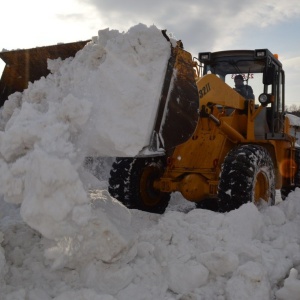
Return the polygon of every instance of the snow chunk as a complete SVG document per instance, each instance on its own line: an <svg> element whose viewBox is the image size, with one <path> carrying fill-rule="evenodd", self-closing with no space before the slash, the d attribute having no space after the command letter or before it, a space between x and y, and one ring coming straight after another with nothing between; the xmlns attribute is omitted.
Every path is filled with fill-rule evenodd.
<svg viewBox="0 0 300 300"><path fill-rule="evenodd" d="M243 300L260 299L270 299L270 287L269 282L267 276L264 271L263 266L257 263L249 261L245 264L240 266L237 270L237 274L228 281L226 288L226 294L228 299L234 300L238 300L243 299Z"/></svg>
<svg viewBox="0 0 300 300"><path fill-rule="evenodd" d="M212 251L214 252L210 252L199 254L198 258L203 265L208 268L208 270L218 276L221 276L233 271L236 270L239 265L239 259L237 255L236 254L223 251Z"/></svg>
<svg viewBox="0 0 300 300"><path fill-rule="evenodd" d="M181 294L190 292L197 288L206 284L208 279L209 272L204 266L200 264L196 265L192 265L184 264L176 262L172 262L168 267L168 273L169 289L176 293Z"/></svg>
<svg viewBox="0 0 300 300"><path fill-rule="evenodd" d="M262 217L256 206L252 203L248 203L243 205L240 209L229 212L225 218L223 226L224 230L225 238L229 238L234 237L235 240L246 241L251 240L259 235L264 224Z"/></svg>
<svg viewBox="0 0 300 300"><path fill-rule="evenodd" d="M83 265L89 262L93 258L106 263L113 263L121 259L128 261L132 260L136 256L135 239L135 235L131 229L131 216L129 210L117 201L109 196L108 193L105 193L93 203L92 207L86 205L75 207L72 214L70 216L71 220L67 220L69 225L77 229L72 234L68 235L66 233L59 238L56 238L57 245L47 250L45 254L47 258L53 260L53 268L61 268L67 265L77 267L79 262ZM55 235L58 236L58 231Z"/></svg>
<svg viewBox="0 0 300 300"><path fill-rule="evenodd" d="M298 271L293 268L290 270L289 277L284 281L284 285L281 289L276 292L277 299L280 300L287 300L285 299L294 300L299 300L300 298L300 280L296 277L298 277Z"/></svg>

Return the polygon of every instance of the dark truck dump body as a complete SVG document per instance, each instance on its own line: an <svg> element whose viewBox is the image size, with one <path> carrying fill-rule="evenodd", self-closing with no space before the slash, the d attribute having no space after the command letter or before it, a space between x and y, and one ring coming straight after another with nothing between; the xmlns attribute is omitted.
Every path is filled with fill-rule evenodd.
<svg viewBox="0 0 300 300"><path fill-rule="evenodd" d="M28 87L28 82L33 82L39 79L43 76L47 76L50 72L47 68L47 59L56 59L58 58L65 59L69 57L74 57L76 53L84 47L89 40L77 42L40 47L33 48L0 52L0 57L4 62L6 64L0 82L0 107L3 106L9 95L15 92L21 92Z"/></svg>

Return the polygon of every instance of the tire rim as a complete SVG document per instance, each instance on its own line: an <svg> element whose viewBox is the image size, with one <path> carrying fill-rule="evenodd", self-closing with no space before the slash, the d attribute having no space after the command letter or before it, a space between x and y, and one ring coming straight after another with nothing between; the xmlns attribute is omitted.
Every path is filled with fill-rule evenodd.
<svg viewBox="0 0 300 300"><path fill-rule="evenodd" d="M269 181L265 173L263 172L259 172L256 177L256 181L254 191L254 203L257 205L261 203L261 200L264 200L265 202L269 202L270 194L270 188Z"/></svg>
<svg viewBox="0 0 300 300"><path fill-rule="evenodd" d="M154 181L159 177L160 171L157 167L153 166L146 166L143 171L140 181L140 192L143 203L146 206L154 206L156 205L160 202L162 197L162 193L154 188L153 185Z"/></svg>

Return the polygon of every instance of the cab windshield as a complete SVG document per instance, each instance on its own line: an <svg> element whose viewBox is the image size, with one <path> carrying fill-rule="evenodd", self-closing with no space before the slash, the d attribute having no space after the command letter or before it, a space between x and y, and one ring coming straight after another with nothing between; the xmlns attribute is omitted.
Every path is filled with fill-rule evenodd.
<svg viewBox="0 0 300 300"><path fill-rule="evenodd" d="M254 95L256 99L264 91L263 78L264 62L260 61L241 59L240 60L232 59L227 57L226 60L217 60L210 64L206 65L205 70L207 74L215 74L232 88L235 88L234 77L240 73L244 79L244 85L248 85L252 87Z"/></svg>

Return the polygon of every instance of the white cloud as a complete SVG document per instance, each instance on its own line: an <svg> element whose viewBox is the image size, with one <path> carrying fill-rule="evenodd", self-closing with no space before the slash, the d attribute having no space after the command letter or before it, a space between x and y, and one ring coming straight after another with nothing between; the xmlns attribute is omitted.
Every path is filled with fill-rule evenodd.
<svg viewBox="0 0 300 300"><path fill-rule="evenodd" d="M0 51L4 48L9 50L21 48L27 48L48 45L63 42L70 42L88 39L91 37L92 32L97 32L99 24L96 20L98 20L98 14L92 6L85 4L84 6L80 1L74 0L54 0L50 2L42 2L38 0L33 0L23 1L13 0L5 3L2 7L5 12L0 19L1 36L0 45ZM90 29L91 35L86 34Z"/></svg>
<svg viewBox="0 0 300 300"><path fill-rule="evenodd" d="M105 1L95 0L84 0L98 10L101 21L108 27L126 31L131 26L141 22L149 25L154 24L159 27L175 33L176 38L182 39L187 49L195 54L199 51L229 49L243 39L243 32L250 28L254 30L267 27L300 15L300 3L296 0L285 2L277 0L271 0L264 2L259 0L247 1L240 1L230 0L226 1L212 0L188 0L183 2L178 0L170 1L161 1L155 0L151 1L138 1L130 0L126 1L118 0Z"/></svg>
<svg viewBox="0 0 300 300"><path fill-rule="evenodd" d="M281 1L277 0L268 0L264 1L256 0L249 1L189 0L183 1L177 0L151 1L139 0L112 0L108 1L98 0L53 0L50 4L35 0L29 0L22 2L15 0L5 3L3 7L4 11L13 11L13 18L19 22L12 22L12 15L7 13L0 18L0 27L6 29L1 31L0 50L7 49L26 48L88 39L96 35L99 29L108 28L126 32L130 27L140 23L148 25L155 24L158 28L165 29L177 39L182 39L185 48L195 56L202 51L212 51L247 48L248 49L267 48L275 52L280 51L280 56L300 55L296 41L299 29L300 4L298 0ZM286 26L279 34L278 30L281 25ZM293 26L293 20L297 23L298 27ZM291 24L290 28L285 24Z"/></svg>

